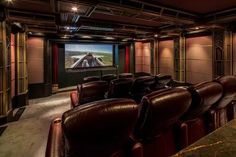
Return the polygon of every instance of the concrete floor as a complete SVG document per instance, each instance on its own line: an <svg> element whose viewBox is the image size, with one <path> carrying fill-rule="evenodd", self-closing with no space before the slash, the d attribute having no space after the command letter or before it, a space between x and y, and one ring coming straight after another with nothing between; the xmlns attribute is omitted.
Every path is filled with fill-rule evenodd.
<svg viewBox="0 0 236 157"><path fill-rule="evenodd" d="M34 99L29 101L29 105L27 106L20 119L17 121L6 124L7 128L0 137L0 157L44 157L45 155L46 146L49 129L50 124L53 119L57 117L60 117L62 113L70 109L70 103L69 92L65 92L63 93L59 93L46 98Z"/></svg>

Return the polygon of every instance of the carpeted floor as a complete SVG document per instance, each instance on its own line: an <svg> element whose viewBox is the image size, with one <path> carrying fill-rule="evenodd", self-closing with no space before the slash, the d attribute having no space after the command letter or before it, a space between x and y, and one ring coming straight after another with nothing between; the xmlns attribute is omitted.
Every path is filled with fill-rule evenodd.
<svg viewBox="0 0 236 157"><path fill-rule="evenodd" d="M45 157L45 152L49 127L52 120L57 117L60 117L62 113L70 109L70 105L69 92L65 92L63 93L59 93L46 98L34 99L29 101L29 106L26 107L22 115L18 121L14 121L0 127L6 127L1 136L0 137L0 157Z"/></svg>

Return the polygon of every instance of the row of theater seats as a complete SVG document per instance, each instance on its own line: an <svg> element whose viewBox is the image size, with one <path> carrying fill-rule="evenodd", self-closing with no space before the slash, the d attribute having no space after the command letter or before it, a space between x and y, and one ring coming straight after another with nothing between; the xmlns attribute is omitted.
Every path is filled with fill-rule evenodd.
<svg viewBox="0 0 236 157"><path fill-rule="evenodd" d="M133 77L132 74L127 73L123 73L122 76L120 73L121 78L116 79L114 75L112 75L114 74L106 75L102 78L104 80L97 80L93 79L98 77L91 77L84 79L87 81L89 80L90 82L83 83L78 85L77 87L77 91L72 92L70 96L72 101L71 102L72 107L73 107L86 103L107 98L133 98L138 104L141 100L141 99L144 95L156 90L162 89L166 87L168 83L172 86L174 86L172 79L170 75L161 75L151 76L150 74L146 73L139 73L139 75L134 75L137 77ZM181 85L183 85L182 82ZM177 84L176 82L175 85Z"/></svg>
<svg viewBox="0 0 236 157"><path fill-rule="evenodd" d="M136 78L142 76L151 76L151 74L150 73L142 72L138 72L133 74L131 73L121 73L117 76L116 74L107 74L100 76L102 77L98 76L92 76L84 77L83 79L83 83L91 82L93 81L97 81L101 80L109 82L108 83L112 80L119 78Z"/></svg>
<svg viewBox="0 0 236 157"><path fill-rule="evenodd" d="M225 124L234 117L229 117L228 111L229 105L236 95L236 76L222 76L213 81L200 83L187 88L181 87L177 87L164 89L150 93L144 96L140 104L137 104L134 100L125 98L116 98L101 100L78 106L64 113L62 118L58 118L52 122L49 134L46 153L46 157L125 157L166 157L172 155L181 149L187 146L219 127Z"/></svg>

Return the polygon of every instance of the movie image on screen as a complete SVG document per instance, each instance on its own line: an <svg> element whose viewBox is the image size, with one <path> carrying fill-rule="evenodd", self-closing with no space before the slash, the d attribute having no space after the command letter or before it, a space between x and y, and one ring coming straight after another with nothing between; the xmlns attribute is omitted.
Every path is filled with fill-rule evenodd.
<svg viewBox="0 0 236 157"><path fill-rule="evenodd" d="M70 68L74 69L79 68L101 67L106 66L112 66L113 64L113 45L111 44L65 44L65 69Z"/></svg>

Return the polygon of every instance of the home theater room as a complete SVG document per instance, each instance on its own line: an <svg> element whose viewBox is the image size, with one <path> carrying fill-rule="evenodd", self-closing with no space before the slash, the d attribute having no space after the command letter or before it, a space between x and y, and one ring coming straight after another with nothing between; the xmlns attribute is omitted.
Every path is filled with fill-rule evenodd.
<svg viewBox="0 0 236 157"><path fill-rule="evenodd" d="M236 157L236 0L97 0L0 0L0 157Z"/></svg>

